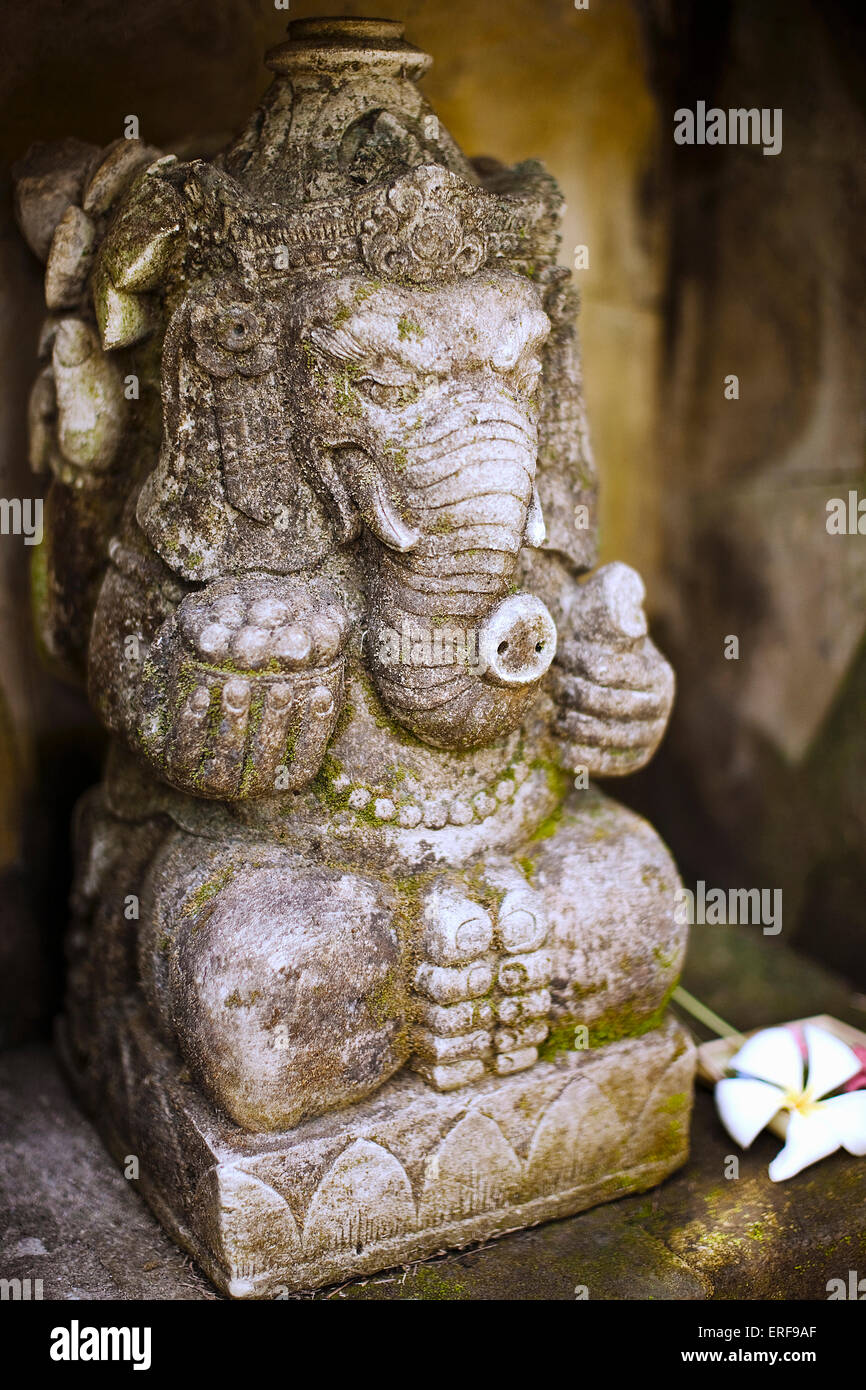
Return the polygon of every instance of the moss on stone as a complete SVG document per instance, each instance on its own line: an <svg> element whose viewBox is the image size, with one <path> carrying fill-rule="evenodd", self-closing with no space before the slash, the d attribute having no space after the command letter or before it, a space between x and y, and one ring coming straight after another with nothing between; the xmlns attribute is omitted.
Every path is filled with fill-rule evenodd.
<svg viewBox="0 0 866 1390"><path fill-rule="evenodd" d="M539 1048L539 1057L552 1062L560 1053L590 1050L629 1038L640 1037L661 1025L676 982L668 988L659 1006L648 1012L633 1002L607 1012L591 1023L574 1016L563 1017L551 1029L547 1039ZM577 1030L584 1027L589 1031L587 1048L574 1047L574 1041ZM688 1096L684 1094L677 1100L677 1109L690 1103Z"/></svg>
<svg viewBox="0 0 866 1390"><path fill-rule="evenodd" d="M342 763L328 752L311 784L311 790L321 804L333 813L347 808L350 788L338 789L335 785L335 781L342 771Z"/></svg>
<svg viewBox="0 0 866 1390"><path fill-rule="evenodd" d="M224 1005L227 1008L245 1008L252 1007L261 996L261 991L254 989L246 1000L236 988L232 993L225 998Z"/></svg>
<svg viewBox="0 0 866 1390"><path fill-rule="evenodd" d="M362 304L376 292L383 287L383 282L377 279L372 279L357 286L354 292L353 298L356 305Z"/></svg>
<svg viewBox="0 0 866 1390"><path fill-rule="evenodd" d="M229 883L236 873L236 867L233 863L224 866L202 883L199 887L186 901L181 911L181 916L189 916L197 914L201 909L214 899L225 886Z"/></svg>
<svg viewBox="0 0 866 1390"><path fill-rule="evenodd" d="M550 1028L547 1038L539 1047L538 1051L539 1059L543 1061L554 1061L558 1055L568 1052L588 1050L583 1048L576 1048L574 1044L575 1034L578 1027L586 1026L576 1022L566 1021L561 1021Z"/></svg>
<svg viewBox="0 0 866 1390"><path fill-rule="evenodd" d="M30 590L32 618L41 658L45 659L48 655L43 638L43 633L49 609L50 597L48 558L48 547L44 545L34 547L30 563Z"/></svg>
<svg viewBox="0 0 866 1390"><path fill-rule="evenodd" d="M532 883L533 877L536 869L535 862L528 856L521 856L514 861L521 869L529 882Z"/></svg>
<svg viewBox="0 0 866 1390"><path fill-rule="evenodd" d="M362 404L353 386L350 371L345 370L334 375L335 389L334 409L338 414L350 417L356 417L362 414Z"/></svg>
<svg viewBox="0 0 866 1390"><path fill-rule="evenodd" d="M630 1004L622 1008L610 1011L590 1026L590 1047L597 1047L629 1037L639 1037L661 1025L675 986L675 981L669 987L657 1008L647 1013L638 1005Z"/></svg>
<svg viewBox="0 0 866 1390"><path fill-rule="evenodd" d="M359 666L354 673L366 696L369 714L377 728L386 729L400 745L417 748L422 746L419 740L407 729L398 723L388 714L377 693L368 672Z"/></svg>
<svg viewBox="0 0 866 1390"><path fill-rule="evenodd" d="M653 958L663 971L667 971L675 967L678 953L665 950L662 946L655 944L652 949Z"/></svg>
<svg viewBox="0 0 866 1390"><path fill-rule="evenodd" d="M395 970L391 968L379 983L364 996L364 1001L376 1025L382 1027L387 1023L393 1021L403 1022L406 1012L406 995Z"/></svg>
<svg viewBox="0 0 866 1390"><path fill-rule="evenodd" d="M418 1299L425 1301L451 1301L467 1299L471 1296L463 1283L443 1278L435 1265L419 1265L414 1272L412 1280Z"/></svg>
<svg viewBox="0 0 866 1390"><path fill-rule="evenodd" d="M686 1109L690 1106L691 1098L689 1094L685 1092L678 1092L668 1097L662 1104L661 1108L665 1113L673 1115L681 1114Z"/></svg>
<svg viewBox="0 0 866 1390"><path fill-rule="evenodd" d="M557 803L553 810L538 824L530 837L530 841L537 842L553 837L561 826L574 823L575 818L564 811L564 804L569 788L569 779L558 765L552 759L539 757L530 762L531 771L543 771L549 792L556 798ZM514 778L513 770L508 769L501 776Z"/></svg>
<svg viewBox="0 0 866 1390"><path fill-rule="evenodd" d="M505 896L506 889L490 883L484 876L485 865L483 860L475 863L464 872L463 877L469 896L473 898L490 913L495 916Z"/></svg>
<svg viewBox="0 0 866 1390"><path fill-rule="evenodd" d="M383 453L388 460L398 472L404 472L408 464L408 453L406 447L402 445L398 445L394 440L390 439L385 442L383 449Z"/></svg>
<svg viewBox="0 0 866 1390"><path fill-rule="evenodd" d="M530 837L531 841L538 842L553 837L563 822L564 817L563 808L559 805L545 818L538 825Z"/></svg>
<svg viewBox="0 0 866 1390"><path fill-rule="evenodd" d="M264 693L257 689L250 703L248 719L247 742L247 747L253 748L256 736L262 720L264 708ZM252 756L248 756L245 761L242 773L240 787L240 794L245 797L248 793L256 772L255 761Z"/></svg>

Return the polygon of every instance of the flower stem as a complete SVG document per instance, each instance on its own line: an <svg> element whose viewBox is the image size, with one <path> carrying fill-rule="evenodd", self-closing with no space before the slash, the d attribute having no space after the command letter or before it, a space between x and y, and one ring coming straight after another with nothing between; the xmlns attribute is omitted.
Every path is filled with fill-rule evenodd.
<svg viewBox="0 0 866 1390"><path fill-rule="evenodd" d="M671 1000L720 1037L741 1038L740 1032L729 1024L681 986L677 986L673 992Z"/></svg>

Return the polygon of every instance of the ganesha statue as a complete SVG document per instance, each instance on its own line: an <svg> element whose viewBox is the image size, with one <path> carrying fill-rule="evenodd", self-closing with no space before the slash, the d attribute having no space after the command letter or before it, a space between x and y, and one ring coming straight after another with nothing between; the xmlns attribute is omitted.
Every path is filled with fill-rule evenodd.
<svg viewBox="0 0 866 1390"><path fill-rule="evenodd" d="M393 1266L652 1186L685 1160L694 1050L666 1007L681 967L685 930L675 919L677 871L655 831L593 784L643 767L661 739L673 700L673 672L648 635L640 577L622 563L595 569L596 482L586 433L570 274L556 264L561 193L540 164L466 159L415 85L429 63L392 21L298 21L268 60L275 79L243 134L216 157L187 159L124 138L103 150L71 140L35 148L19 168L18 219L46 266L47 317L30 413L32 466L51 476L36 587L41 638L49 658L84 681L110 741L104 780L78 805L68 995L58 1034L66 1070L110 1148L172 1234L231 1297L273 1297Z"/></svg>

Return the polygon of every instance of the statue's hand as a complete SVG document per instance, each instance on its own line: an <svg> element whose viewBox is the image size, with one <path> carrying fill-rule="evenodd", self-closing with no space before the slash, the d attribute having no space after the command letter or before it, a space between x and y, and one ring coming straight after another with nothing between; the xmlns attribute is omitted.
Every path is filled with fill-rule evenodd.
<svg viewBox="0 0 866 1390"><path fill-rule="evenodd" d="M163 755L166 780L199 796L231 800L272 795L306 785L318 772L343 701L343 650L350 625L345 610L326 591L300 581L257 575L218 581L184 599L168 632L155 643L152 656L168 668L168 716Z"/></svg>
<svg viewBox="0 0 866 1390"><path fill-rule="evenodd" d="M662 737L673 705L674 671L650 639L642 607L644 587L637 573L621 563L605 566L576 591L568 616L571 632L560 636L556 660L551 672L552 690L557 706L557 729L566 749L566 764L573 772L582 768L597 776L622 775L637 770L650 760Z"/></svg>

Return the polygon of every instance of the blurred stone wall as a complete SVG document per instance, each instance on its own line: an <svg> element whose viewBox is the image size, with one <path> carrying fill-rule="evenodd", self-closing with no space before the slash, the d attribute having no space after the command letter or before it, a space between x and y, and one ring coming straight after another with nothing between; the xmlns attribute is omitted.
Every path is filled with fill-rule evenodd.
<svg viewBox="0 0 866 1390"><path fill-rule="evenodd" d="M658 445L664 459L664 585L656 591L660 634L678 670L680 698L662 756L634 792L675 847L685 874L713 886L781 888L784 938L866 985L866 534L828 535L827 501L856 492L866 511L866 243L866 26L862 9L836 0L733 0L698 11L691 4L652 0L642 6L662 129L662 180L670 227L664 352L658 389L663 418ZM675 146L672 113L700 101L716 107L782 108L783 144L776 157L745 146ZM727 375L739 377L739 399L725 399ZM725 659L727 637L739 638L739 659Z"/></svg>

